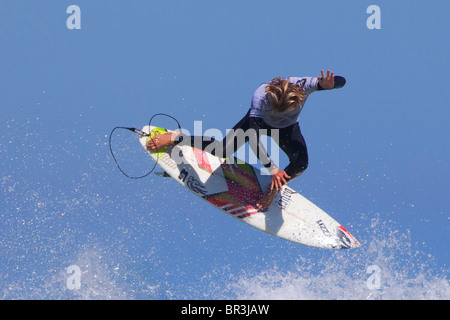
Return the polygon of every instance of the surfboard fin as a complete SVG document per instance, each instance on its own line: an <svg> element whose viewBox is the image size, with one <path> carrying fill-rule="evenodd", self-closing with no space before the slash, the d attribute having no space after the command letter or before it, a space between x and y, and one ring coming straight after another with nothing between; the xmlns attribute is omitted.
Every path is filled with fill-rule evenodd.
<svg viewBox="0 0 450 320"><path fill-rule="evenodd" d="M155 172L155 174L161 177L170 177L170 176L167 172L163 171L165 172Z"/></svg>

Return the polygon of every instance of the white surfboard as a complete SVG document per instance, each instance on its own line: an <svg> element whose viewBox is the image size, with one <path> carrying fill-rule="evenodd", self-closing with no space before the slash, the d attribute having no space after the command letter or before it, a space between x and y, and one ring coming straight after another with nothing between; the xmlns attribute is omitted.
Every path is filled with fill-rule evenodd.
<svg viewBox="0 0 450 320"><path fill-rule="evenodd" d="M220 158L203 151L187 146L176 146L163 148L157 152L152 152L146 148L148 136L140 136L139 140L141 145L167 174L187 189L204 200L231 216L256 228L278 237L294 242L314 247L333 249L346 249L358 247L360 244L344 227L313 203L286 185L280 191L267 211L261 212L254 206L256 202L270 183L270 176L261 174L259 170L250 165L241 161ZM145 126L142 131L152 136L167 132L167 129L151 126Z"/></svg>

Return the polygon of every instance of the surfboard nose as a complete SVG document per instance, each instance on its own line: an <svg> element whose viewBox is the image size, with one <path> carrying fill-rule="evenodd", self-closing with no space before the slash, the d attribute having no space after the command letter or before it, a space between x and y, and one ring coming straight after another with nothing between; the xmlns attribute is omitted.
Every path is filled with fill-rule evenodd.
<svg viewBox="0 0 450 320"><path fill-rule="evenodd" d="M339 240L339 244L338 245L339 249L348 249L355 248L360 246L360 243L342 226L340 226L336 228L336 235Z"/></svg>

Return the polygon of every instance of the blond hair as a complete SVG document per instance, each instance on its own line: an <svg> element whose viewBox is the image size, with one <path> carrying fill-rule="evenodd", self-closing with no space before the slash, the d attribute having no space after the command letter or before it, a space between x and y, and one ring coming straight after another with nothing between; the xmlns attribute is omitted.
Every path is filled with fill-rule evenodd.
<svg viewBox="0 0 450 320"><path fill-rule="evenodd" d="M297 84L289 82L290 78L284 79L280 77L276 77L269 82L265 90L273 111L278 112L291 111L302 104L305 94L302 87Z"/></svg>

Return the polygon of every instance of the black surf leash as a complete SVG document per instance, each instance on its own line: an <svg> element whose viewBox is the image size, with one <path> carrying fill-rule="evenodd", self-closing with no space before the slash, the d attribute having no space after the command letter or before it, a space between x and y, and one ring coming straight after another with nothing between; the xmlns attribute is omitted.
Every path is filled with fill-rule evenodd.
<svg viewBox="0 0 450 320"><path fill-rule="evenodd" d="M127 174L120 166L116 158L112 148L112 137L114 132L118 129L127 130L135 133L139 135L144 137L146 136L153 140L150 134L136 128L132 127L123 127L120 126L113 128L109 136L109 146L110 152L115 163L118 168L122 174L128 178L133 179L139 179L144 178L151 174L154 170L158 162L158 156L154 165L151 170L147 173L141 176L134 177ZM157 113L152 116L149 121L149 128L153 119L157 116L164 116L168 117L172 119L177 123L179 130L181 134L181 126L178 120L172 116L162 113Z"/></svg>

